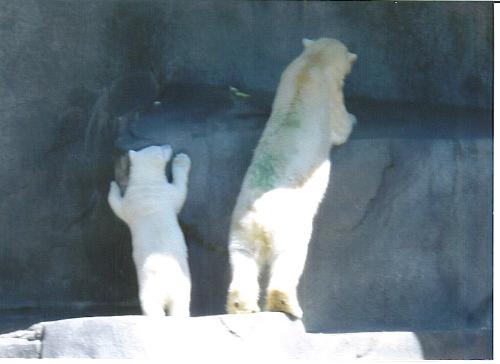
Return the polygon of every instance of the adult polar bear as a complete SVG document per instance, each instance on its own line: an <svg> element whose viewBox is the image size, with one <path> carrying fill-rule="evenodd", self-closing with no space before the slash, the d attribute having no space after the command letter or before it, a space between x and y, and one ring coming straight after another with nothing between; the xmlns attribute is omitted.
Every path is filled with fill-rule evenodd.
<svg viewBox="0 0 500 364"><path fill-rule="evenodd" d="M232 279L229 289L226 308L229 313L258 312L259 283L258 277L263 266L269 265L269 281L266 298L266 310L285 312L297 318L303 317L297 297L297 286L303 271L312 230L314 217L328 185L330 169L329 153L331 146L343 144L349 136L356 120L345 108L343 93L344 78L349 73L356 58L342 43L334 39L322 38L315 41L303 39L304 52L291 63L283 73L278 87L271 114L244 179L233 214L229 239L229 250L232 269Z"/></svg>
<svg viewBox="0 0 500 364"><path fill-rule="evenodd" d="M186 200L188 176L191 162L186 154L178 154L172 161L172 183L168 183L165 173L165 168L173 153L171 147L167 146L153 146L137 151L129 151L130 165L130 173L126 192L122 198L117 182L111 182L108 201L112 209L118 217L128 224L132 235L133 257L137 272L139 288L139 297L143 314L150 316L164 316L166 307L170 316L189 316L191 285L187 249L182 231L178 223L177 216Z"/></svg>

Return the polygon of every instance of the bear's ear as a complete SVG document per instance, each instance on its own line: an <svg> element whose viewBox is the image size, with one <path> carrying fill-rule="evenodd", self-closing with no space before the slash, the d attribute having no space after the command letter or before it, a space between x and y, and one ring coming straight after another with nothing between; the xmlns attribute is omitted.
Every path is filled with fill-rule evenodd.
<svg viewBox="0 0 500 364"><path fill-rule="evenodd" d="M306 48L314 43L314 41L306 38L303 38L302 42L304 47L305 48Z"/></svg>
<svg viewBox="0 0 500 364"><path fill-rule="evenodd" d="M354 63L357 59L357 55L353 53L350 53L349 51L348 58L349 62L351 65L354 64Z"/></svg>

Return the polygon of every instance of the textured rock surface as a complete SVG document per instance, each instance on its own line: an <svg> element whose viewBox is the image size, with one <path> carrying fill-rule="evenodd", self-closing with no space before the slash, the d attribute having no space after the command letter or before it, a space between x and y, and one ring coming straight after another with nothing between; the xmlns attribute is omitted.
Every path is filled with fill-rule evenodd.
<svg viewBox="0 0 500 364"><path fill-rule="evenodd" d="M29 341L24 339L10 338L0 338L0 358L29 358L34 359L39 358L41 347L40 341Z"/></svg>
<svg viewBox="0 0 500 364"><path fill-rule="evenodd" d="M325 334L306 334L314 353L307 353L308 357L321 360L344 359L393 360L417 360L424 359L428 360L479 359L492 359L492 330L471 330L465 331L458 330L454 331L390 332L368 332Z"/></svg>
<svg viewBox="0 0 500 364"><path fill-rule="evenodd" d="M334 4L326 2L234 2L230 4L223 2L196 2L172 4L167 12L178 17L167 22L168 36L165 46L169 53L166 65L176 81L198 80L202 83L219 84L223 83L273 91L283 69L300 50L302 37L313 38L327 36L341 39L349 48L358 54L357 71L352 74L346 84L346 95L353 96L438 104L448 104L489 107L492 99L492 5L467 3L456 4L405 2L376 2L368 4L349 2ZM203 14L192 24L193 14Z"/></svg>
<svg viewBox="0 0 500 364"><path fill-rule="evenodd" d="M491 325L491 240L492 149L487 113L448 115L436 112L434 123L421 120L419 114L410 108L407 113L390 114L388 105L381 104L378 109L371 106L373 114L365 126L362 120L351 141L332 153L332 173L329 189L318 213L305 271L299 290L305 312L304 323L311 331L366 330L375 327L390 329L417 328L446 328ZM200 117L176 114L175 109L188 109L204 96L194 96L184 103L179 98L173 111L168 103L156 111L130 123L130 133L134 138L120 140L123 148L136 146L132 141L148 144L171 143L175 149L187 151L193 160L189 195L181 218L188 242L194 282L193 314L222 313L227 282L226 238L230 215L240 184L265 121L257 111L267 108L265 102L251 112L238 102L226 111L213 105L225 105L222 96L213 100ZM379 126L378 133L392 134L393 138L366 138L375 124ZM481 125L471 139L466 132L470 124ZM354 102L352 112L363 115L363 103ZM201 89L201 93L214 95L215 89ZM432 125L441 126L441 132L433 134ZM210 267L215 262L216 270Z"/></svg>
<svg viewBox="0 0 500 364"><path fill-rule="evenodd" d="M124 316L112 318L100 317L67 320L45 324L42 358L66 357L111 358L191 358L233 358L238 355L247 358L264 355L284 357L290 354L290 348L297 348L300 352L301 342L305 334L300 321L292 325L284 315L264 314L254 317L211 316L189 319L178 319L174 318L156 319L139 316Z"/></svg>
<svg viewBox="0 0 500 364"><path fill-rule="evenodd" d="M261 313L259 314L209 316L194 318L152 318L141 316L95 317L73 319L42 323L31 329L0 336L0 357L49 358L151 359L220 361L233 359L237 357L252 360L306 359L312 360L362 359L383 360L454 359L486 359L492 356L492 330L447 331L431 332L371 332L324 334L306 334L301 321L292 321L282 313Z"/></svg>
<svg viewBox="0 0 500 364"><path fill-rule="evenodd" d="M272 97L251 90L273 91L283 68L300 50L301 37L334 36L343 40L360 58L346 84L347 103L360 122L350 143L333 153L332 183L319 215L300 292L307 329L315 331L491 327L491 198L492 150L491 111L456 106L491 107L492 61L492 5L484 3L395 3L268 2L84 1L0 0L0 114L2 119L0 189L0 331L14 330L38 321L82 315L138 313L135 276L127 229L109 211L105 198L113 170L114 141L122 147L168 142L193 156L193 171L187 204L180 218L189 244L193 276L193 315L223 313L227 280L226 238L230 214L254 147L264 125ZM146 109L158 97L165 99L164 114L134 120L134 111ZM225 92L230 84L252 94L250 105L234 103ZM197 84L183 88L173 82ZM199 84L219 85L212 90Z"/></svg>
<svg viewBox="0 0 500 364"><path fill-rule="evenodd" d="M41 354L41 343L43 328L43 324L36 324L26 330L20 330L6 334L0 335L0 358L40 358Z"/></svg>
<svg viewBox="0 0 500 364"><path fill-rule="evenodd" d="M446 115L438 119L443 132L433 139L432 128L426 122L418 128L419 114L409 112L405 119L395 120L387 105L381 104L366 125L362 121L348 144L332 152L333 167L330 187L318 214L305 272L298 292L305 312L304 322L308 330L324 332L346 330L487 327L491 324L491 240L492 146L487 113L463 113L461 121ZM226 239L230 216L244 174L265 121L266 102L256 106L231 103L224 90L201 87L199 96L165 102L161 108L138 119L123 119L117 143L122 148L169 143L178 151L187 151L193 161L188 198L180 219L189 245L193 283L192 314L197 315L223 313L228 277ZM93 285L116 295L95 294L89 298L112 301L121 296L134 301L136 294L134 269L130 261L129 238L127 228L111 215L104 199L107 184L106 177L112 170L112 161L109 157L102 165L109 165L110 171L99 175L96 204L72 229L98 229L101 241L114 235L122 248L105 245L88 246L87 261L80 261L76 267L88 270L90 282L80 283L67 277L70 287L80 285L87 289ZM481 125L473 138L467 136L468 124ZM379 126L377 139L365 137L375 125ZM76 245L73 259L79 258L81 245ZM362 110L363 104L354 103L352 111ZM190 105L210 105L198 111ZM58 297L68 297L63 289L57 292ZM112 279L110 288L104 287L106 279ZM394 138L380 138L384 131ZM85 279L84 273L78 273L75 279ZM104 132L101 139L109 138L109 132Z"/></svg>
<svg viewBox="0 0 500 364"><path fill-rule="evenodd" d="M333 170L329 192L317 216L315 234L309 252L308 263L301 287L301 296L307 312L305 322L310 330L327 330L328 324L322 318L327 317L340 329L364 330L380 325L387 328L420 327L434 328L476 324L485 325L491 322L491 316L485 315L491 307L492 282L483 279L492 276L491 256L492 242L491 229L492 223L491 140L410 140L384 139L380 140L353 140L333 155Z"/></svg>

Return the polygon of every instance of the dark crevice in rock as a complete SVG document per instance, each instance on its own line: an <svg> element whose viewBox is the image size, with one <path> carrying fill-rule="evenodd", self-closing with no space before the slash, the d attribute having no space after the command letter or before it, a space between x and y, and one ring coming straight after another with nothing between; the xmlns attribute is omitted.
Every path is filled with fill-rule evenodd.
<svg viewBox="0 0 500 364"><path fill-rule="evenodd" d="M388 178L387 173L395 167L395 165L393 153L391 143L389 143L387 149L388 147L388 158L386 163L383 167L381 172L381 176L379 182L373 195L369 200L364 209L362 215L358 221L349 228L349 231L353 231L357 229L364 224L365 220L372 211L375 211L374 206L376 206L379 199L383 198L381 190L386 186Z"/></svg>
<svg viewBox="0 0 500 364"><path fill-rule="evenodd" d="M196 244L210 251L218 254L224 256L228 256L228 250L220 247L220 244L216 244L208 241L204 238L202 233L198 229L195 225L191 224L183 223L185 222L180 221L180 225L185 236L186 242L188 245L192 244Z"/></svg>
<svg viewBox="0 0 500 364"><path fill-rule="evenodd" d="M224 320L223 318L219 317L219 321L226 330L232 335L238 338L239 339L243 340L243 339L236 331L232 330Z"/></svg>

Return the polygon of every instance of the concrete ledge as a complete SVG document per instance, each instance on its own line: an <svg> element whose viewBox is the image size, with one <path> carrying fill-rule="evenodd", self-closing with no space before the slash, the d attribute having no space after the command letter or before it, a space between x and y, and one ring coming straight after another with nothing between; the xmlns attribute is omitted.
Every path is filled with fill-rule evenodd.
<svg viewBox="0 0 500 364"><path fill-rule="evenodd" d="M300 351L305 333L301 321L292 322L283 314L264 313L256 315L234 315L209 316L186 319L170 317L160 318L151 318L143 316L97 317L63 320L44 324L44 332L42 352L42 358L169 358L193 359L220 358L221 359L238 357L255 358L272 357L296 357L299 353L291 351L296 347Z"/></svg>
<svg viewBox="0 0 500 364"><path fill-rule="evenodd" d="M185 360L228 360L236 357L255 360L290 359L325 360L338 359L375 359L398 360L439 359L488 359L492 357L492 330L444 331L415 333L409 332L378 332L319 334L306 333L301 321L293 321L283 314L266 312L257 314L208 316L188 318L153 318L140 316L87 317L48 322L35 325L28 329L0 336L0 357L40 358L161 359L181 358Z"/></svg>
<svg viewBox="0 0 500 364"><path fill-rule="evenodd" d="M6 338L4 339L0 339L0 358L39 358L41 347L40 341L29 341L24 339L10 338Z"/></svg>
<svg viewBox="0 0 500 364"><path fill-rule="evenodd" d="M452 331L400 332L371 332L324 334L306 334L314 349L312 353L312 358L322 360L333 359L361 359L384 360L409 360L430 359L434 360L445 359L467 360L472 359L492 359L492 330L456 330Z"/></svg>
<svg viewBox="0 0 500 364"><path fill-rule="evenodd" d="M26 330L21 330L1 335L0 336L0 358L40 358L41 350L41 339L43 330L43 326L40 324L36 324Z"/></svg>

